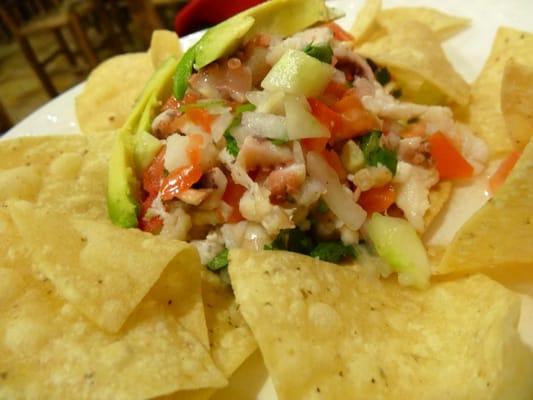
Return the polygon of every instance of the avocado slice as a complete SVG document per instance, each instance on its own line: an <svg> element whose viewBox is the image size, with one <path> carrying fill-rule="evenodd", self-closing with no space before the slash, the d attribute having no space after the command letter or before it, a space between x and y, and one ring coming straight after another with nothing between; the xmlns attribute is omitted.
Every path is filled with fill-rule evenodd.
<svg viewBox="0 0 533 400"><path fill-rule="evenodd" d="M393 270L397 272L400 284L420 288L424 288L429 285L430 269L429 263L426 251L421 240L415 230L406 220L382 215L378 213L374 213L366 225L366 229L368 236L378 255L390 264Z"/></svg>
<svg viewBox="0 0 533 400"><path fill-rule="evenodd" d="M239 46L242 41L260 33L266 33L289 36L318 22L325 22L340 15L325 5L324 0L272 0L249 9L235 16L208 30L197 44L194 66L197 70L220 58L229 55Z"/></svg>
<svg viewBox="0 0 533 400"><path fill-rule="evenodd" d="M146 170L162 147L162 143L156 138L151 134L145 131L142 131L133 136L133 145L134 163L137 171L139 175Z"/></svg>
<svg viewBox="0 0 533 400"><path fill-rule="evenodd" d="M137 199L137 195L139 190L139 182L132 167L133 163L131 159L131 137L122 130L117 136L113 147L109 164L108 173L107 202L108 214L113 224L126 228L136 227L138 223L139 203Z"/></svg>
<svg viewBox="0 0 533 400"><path fill-rule="evenodd" d="M179 100L183 99L187 88L189 78L191 77L193 69L196 56L196 45L189 48L182 57L176 69L173 80L173 93L175 98Z"/></svg>

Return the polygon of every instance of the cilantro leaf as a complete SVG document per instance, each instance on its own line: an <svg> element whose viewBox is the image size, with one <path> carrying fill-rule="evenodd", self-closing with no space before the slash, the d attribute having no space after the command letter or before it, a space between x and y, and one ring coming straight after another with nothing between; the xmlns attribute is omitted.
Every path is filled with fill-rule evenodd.
<svg viewBox="0 0 533 400"><path fill-rule="evenodd" d="M227 130L223 135L226 140L226 148L229 154L233 156L233 157L237 157L238 154L240 149L239 148L238 144L234 136Z"/></svg>
<svg viewBox="0 0 533 400"><path fill-rule="evenodd" d="M377 81L383 86L387 84L391 81L391 77L389 72L387 68L383 67L376 69L375 76Z"/></svg>
<svg viewBox="0 0 533 400"><path fill-rule="evenodd" d="M270 141L274 144L280 146L278 145L283 145L289 142L289 139L275 139L269 138Z"/></svg>
<svg viewBox="0 0 533 400"><path fill-rule="evenodd" d="M310 56L315 58L324 63L331 64L332 59L333 55L333 51L331 47L327 44L318 45L314 45L311 43L306 46L303 51Z"/></svg>
<svg viewBox="0 0 533 400"><path fill-rule="evenodd" d="M340 241L333 241L331 242L321 242L310 252L310 256L313 257L318 258L323 261L329 261L327 262L337 263L346 258L354 258L356 255L354 246L349 246L345 245Z"/></svg>
<svg viewBox="0 0 533 400"><path fill-rule="evenodd" d="M218 271L228 266L228 258L229 250L225 249L219 253L207 264L207 268L212 271Z"/></svg>
<svg viewBox="0 0 533 400"><path fill-rule="evenodd" d="M285 250L299 253L304 254L309 254L315 245L313 240L307 233L300 230L296 228L297 229L289 229L281 230L277 237L274 240L268 248L265 245L265 249L274 250Z"/></svg>
<svg viewBox="0 0 533 400"><path fill-rule="evenodd" d="M362 138L360 142L360 146L364 156L366 164L370 166L377 166L379 163L389 169L393 175L396 173L397 167L397 156L395 152L381 147L380 140L382 132L375 130L364 136Z"/></svg>
<svg viewBox="0 0 533 400"><path fill-rule="evenodd" d="M236 116L240 117L241 114L248 111L253 111L257 108L256 107L254 104L250 103L245 103L236 107L235 110Z"/></svg>
<svg viewBox="0 0 533 400"><path fill-rule="evenodd" d="M391 95L395 98L399 98L401 97L403 93L401 88L398 88L394 89L391 93Z"/></svg>

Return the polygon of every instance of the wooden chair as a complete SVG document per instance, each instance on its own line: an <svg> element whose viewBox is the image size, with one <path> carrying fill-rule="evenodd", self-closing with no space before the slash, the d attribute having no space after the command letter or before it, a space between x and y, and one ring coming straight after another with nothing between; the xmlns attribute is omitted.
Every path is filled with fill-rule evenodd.
<svg viewBox="0 0 533 400"><path fill-rule="evenodd" d="M36 14L28 20L24 20L17 12L17 7L20 7L21 1L4 1L0 6L0 17L16 39L25 57L39 79L43 87L50 97L56 96L58 92L46 71L46 65L59 55L63 53L72 66L76 66L76 57L68 45L63 34L63 29L67 28L73 36L77 49L84 57L91 69L97 65L98 59L96 54L82 25L82 19L86 18L96 11L96 2L88 0L79 2L70 7L57 6L52 1L52 9L49 4L42 1L33 0L36 5ZM47 34L52 32L59 47L41 60L40 60L31 45L30 40L32 36Z"/></svg>

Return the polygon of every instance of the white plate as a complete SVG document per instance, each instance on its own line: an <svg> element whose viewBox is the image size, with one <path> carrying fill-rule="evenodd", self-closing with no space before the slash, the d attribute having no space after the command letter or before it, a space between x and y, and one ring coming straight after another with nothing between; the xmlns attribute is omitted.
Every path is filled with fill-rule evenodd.
<svg viewBox="0 0 533 400"><path fill-rule="evenodd" d="M533 0L451 0L445 1L425 0L384 0L384 7L407 6L428 6L456 15L470 18L472 22L471 28L461 33L445 43L444 47L447 54L454 65L467 81L472 82L480 71L489 52L498 26L505 25L524 30L532 30L531 18L533 14ZM26 135L61 134L80 133L75 117L74 100L76 96L83 88L83 83L74 87L48 103L23 120L9 131L4 137L12 137ZM230 380L230 385L216 394L213 400L242 399L276 400L276 396L272 384L264 367L260 354L256 352L234 375ZM524 340L533 348L533 298L524 297L520 327L520 331ZM347 15L338 22L345 28L350 27L357 12L363 3L363 0L330 0L329 4L344 11ZM183 47L188 47L201 37L200 32L188 36L182 39Z"/></svg>

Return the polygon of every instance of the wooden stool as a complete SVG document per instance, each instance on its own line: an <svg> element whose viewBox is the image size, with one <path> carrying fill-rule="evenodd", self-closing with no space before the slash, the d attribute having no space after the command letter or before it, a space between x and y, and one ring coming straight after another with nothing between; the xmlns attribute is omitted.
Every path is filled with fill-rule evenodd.
<svg viewBox="0 0 533 400"><path fill-rule="evenodd" d="M94 7L93 1L84 1L81 6L70 9L63 9L59 8L38 14L27 22L17 20L16 15L4 4L0 5L0 17L16 39L25 57L41 82L43 87L50 97L55 97L58 93L46 71L45 66L58 55L64 54L71 65L76 65L76 59L63 36L62 29L67 28L71 31L77 46L86 60L91 69L97 65L98 59L81 24L81 18L93 13ZM59 48L40 61L30 43L29 37L46 33L53 33ZM15 3L10 7L16 7Z"/></svg>

